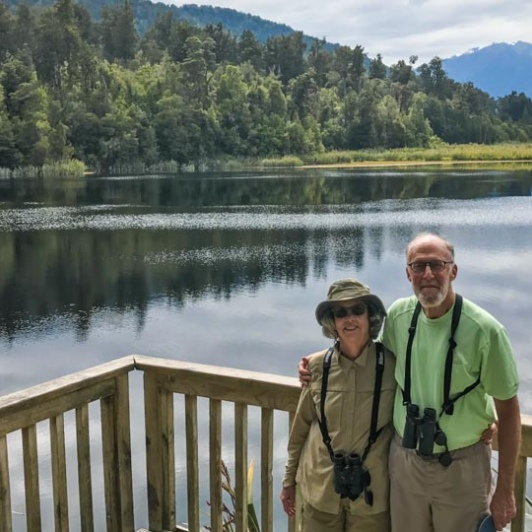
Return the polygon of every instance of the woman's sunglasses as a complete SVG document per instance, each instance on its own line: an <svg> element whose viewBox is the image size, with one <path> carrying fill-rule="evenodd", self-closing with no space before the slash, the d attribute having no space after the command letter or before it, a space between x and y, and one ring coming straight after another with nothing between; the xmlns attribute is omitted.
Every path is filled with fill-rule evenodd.
<svg viewBox="0 0 532 532"><path fill-rule="evenodd" d="M360 316L366 313L366 305L362 303L357 304L349 307L338 306L332 308L332 314L335 319L340 319L345 317L349 315L356 316Z"/></svg>

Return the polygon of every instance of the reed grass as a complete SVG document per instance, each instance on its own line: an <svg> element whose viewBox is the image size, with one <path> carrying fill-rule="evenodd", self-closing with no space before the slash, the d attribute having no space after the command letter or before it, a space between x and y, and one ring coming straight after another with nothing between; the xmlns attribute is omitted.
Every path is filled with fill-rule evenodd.
<svg viewBox="0 0 532 532"><path fill-rule="evenodd" d="M486 145L473 144L461 145L450 145L441 143L434 147L428 148L405 148L386 150L369 150L337 151L313 154L304 158L304 163L308 165L328 165L364 162L444 162L499 161L532 161L532 143L522 144L508 144Z"/></svg>
<svg viewBox="0 0 532 532"><path fill-rule="evenodd" d="M42 166L29 166L17 167L13 169L5 168L0 168L0 179L39 178L82 178L86 173L87 169L84 163L78 160L70 159L46 164Z"/></svg>

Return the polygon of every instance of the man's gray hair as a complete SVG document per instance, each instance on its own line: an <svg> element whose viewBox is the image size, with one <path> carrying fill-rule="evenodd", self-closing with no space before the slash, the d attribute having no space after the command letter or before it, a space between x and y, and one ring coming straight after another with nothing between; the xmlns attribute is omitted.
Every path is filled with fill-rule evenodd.
<svg viewBox="0 0 532 532"><path fill-rule="evenodd" d="M418 240L425 237L430 236L438 238L439 240L443 242L450 254L454 261L455 255L454 245L447 239L435 233L429 231L425 231L418 234L409 242L406 248L405 252L407 257L410 249L413 244Z"/></svg>

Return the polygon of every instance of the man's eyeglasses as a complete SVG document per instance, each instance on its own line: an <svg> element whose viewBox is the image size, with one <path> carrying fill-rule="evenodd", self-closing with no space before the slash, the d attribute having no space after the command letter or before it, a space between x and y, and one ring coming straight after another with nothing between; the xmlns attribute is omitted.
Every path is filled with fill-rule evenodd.
<svg viewBox="0 0 532 532"><path fill-rule="evenodd" d="M359 303L350 307L346 307L340 306L332 308L332 314L335 319L340 319L345 317L349 315L355 316L359 316L363 315L366 311L366 307L363 303Z"/></svg>
<svg viewBox="0 0 532 532"><path fill-rule="evenodd" d="M447 264L451 264L455 261L434 260L436 261L429 261L425 262L421 261L412 262L406 265L415 273L424 273L427 266L430 268L433 273L439 273L443 271Z"/></svg>

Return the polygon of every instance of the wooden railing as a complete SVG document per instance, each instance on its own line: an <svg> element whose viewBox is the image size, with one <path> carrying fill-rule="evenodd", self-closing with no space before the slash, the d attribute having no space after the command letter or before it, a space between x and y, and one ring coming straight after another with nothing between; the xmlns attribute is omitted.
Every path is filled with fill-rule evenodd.
<svg viewBox="0 0 532 532"><path fill-rule="evenodd" d="M271 532L274 528L274 501L280 488L279 479L273 485L274 447L274 430L277 426L275 411L285 412L282 429L286 433L298 401L299 387L296 379L276 375L138 356L130 356L0 398L0 532L13 531L8 439L19 431L23 458L24 492L26 512L24 529L31 532L43 530L40 504L44 482L39 477L39 463L43 450L42 437L37 438L37 423L49 422L48 440L51 465L51 488L54 512L53 520L56 532L69 531L69 496L67 476L72 476L66 458L64 415L75 410L77 484L80 529L84 532L100 530L102 525L95 524L95 514L91 465L94 447L98 446L102 456L105 515L105 527L110 532L132 532L137 527L148 525L150 531L176 530L177 510L176 479L176 458L186 466L186 501L187 530L197 532L201 529L200 510L205 508L205 500L200 500L200 449L206 447L208 458L210 525L212 532L222 532L223 520L222 452L223 444L222 406L233 405L232 417L234 453L234 523L237 531L246 531L248 520L248 438L260 431L260 493L254 499L260 502L260 525L262 532ZM146 474L144 483L147 500L147 522L134 523L130 422L139 423L139 412L130 410L129 373L132 369L144 372L144 415ZM532 417L523 416L523 439L516 480L517 517L512 524L512 532L524 532L527 460L532 454ZM101 443L90 440L89 405L100 401ZM184 435L177 430L175 404L179 397L183 407ZM260 430L248 431L248 408L253 407L253 417L260 411ZM296 525L293 518L287 528L294 532ZM224 427L228 417L224 410Z"/></svg>

